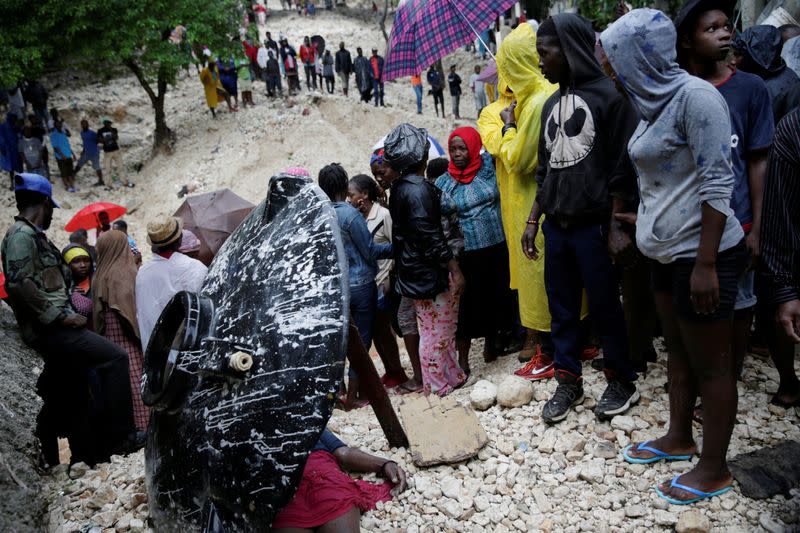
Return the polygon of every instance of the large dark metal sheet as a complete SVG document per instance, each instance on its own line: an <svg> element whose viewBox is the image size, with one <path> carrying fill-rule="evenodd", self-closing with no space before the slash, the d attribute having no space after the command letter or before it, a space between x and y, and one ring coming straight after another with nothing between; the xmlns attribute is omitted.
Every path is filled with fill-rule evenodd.
<svg viewBox="0 0 800 533"><path fill-rule="evenodd" d="M145 455L150 512L158 531L266 531L277 512L295 493L307 456L330 417L343 373L348 321L347 264L334 211L323 192L307 178L283 175L271 178L269 195L228 239L213 262L200 295L180 294L165 308L147 350L143 398L154 407ZM252 357L252 368L243 372L229 367L229 358L235 353Z"/></svg>

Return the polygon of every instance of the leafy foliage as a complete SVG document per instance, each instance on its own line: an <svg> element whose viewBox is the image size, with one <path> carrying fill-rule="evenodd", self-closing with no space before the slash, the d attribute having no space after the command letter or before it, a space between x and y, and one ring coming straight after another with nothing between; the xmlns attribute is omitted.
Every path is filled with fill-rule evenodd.
<svg viewBox="0 0 800 533"><path fill-rule="evenodd" d="M0 6L0 56L0 85L9 86L25 77L36 77L48 66L74 65L101 73L124 66L134 73L151 100L156 114L156 144L160 144L168 132L163 116L163 97L169 84L173 84L180 69L192 63L191 44L205 45L219 55L242 50L235 40L242 16L238 0L42 0L1 0ZM171 44L168 33L178 25L186 26L187 38L182 45Z"/></svg>
<svg viewBox="0 0 800 533"><path fill-rule="evenodd" d="M579 0L578 5L578 10L580 14L593 22L596 29L601 30L605 29L614 19L615 10L620 0ZM676 15L682 3L682 0L668 0L664 1L648 0L626 0L633 8L652 7L663 10L671 17Z"/></svg>

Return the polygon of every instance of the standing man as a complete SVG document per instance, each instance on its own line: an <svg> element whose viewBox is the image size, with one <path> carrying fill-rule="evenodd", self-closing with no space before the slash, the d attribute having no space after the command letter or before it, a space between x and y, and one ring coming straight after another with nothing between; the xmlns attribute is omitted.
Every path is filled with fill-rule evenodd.
<svg viewBox="0 0 800 533"><path fill-rule="evenodd" d="M268 49L273 49L276 55L277 56L279 48L278 47L278 43L274 40L273 40L271 36L271 32L266 32L266 39L264 42L264 46Z"/></svg>
<svg viewBox="0 0 800 533"><path fill-rule="evenodd" d="M612 244L619 254L629 253L634 244L614 214L621 211L637 185L633 170L627 162L627 142L638 121L636 113L601 69L594 55L595 34L588 20L574 14L559 14L545 20L539 28L536 45L544 78L561 87L543 105L536 180L538 188L522 239L523 252L531 260L539 258L535 243L542 213L546 215L543 230L545 238L545 284L551 316L551 334L555 350L555 377L558 383L555 393L543 408L542 418L550 424L566 418L572 406L583 401L581 353L582 349L580 320L582 288L586 290L591 318L601 341L607 386L595 409L596 416L605 418L623 413L640 399L635 383L637 377L631 366L625 321L619 297L619 279L609 251ZM517 128L512 121L505 128Z"/></svg>
<svg viewBox="0 0 800 533"><path fill-rule="evenodd" d="M308 92L312 89L317 90L316 73L315 69L316 59L316 49L312 45L308 36L306 36L299 50L300 59L303 64L306 82Z"/></svg>
<svg viewBox="0 0 800 533"><path fill-rule="evenodd" d="M796 109L785 117L778 125L769 155L764 198L764 217L761 247L763 264L770 287L770 303L777 308L775 316L778 323L777 339L772 348L772 357L780 377L778 389L770 402L785 408L800 406L800 382L794 369L795 345L800 343L800 112Z"/></svg>
<svg viewBox="0 0 800 533"><path fill-rule="evenodd" d="M452 106L452 111L456 119L460 119L459 104L460 106L460 97L462 93L461 85L462 81L459 75L457 74L455 65L451 65L449 74L448 75L448 83L451 96Z"/></svg>
<svg viewBox="0 0 800 533"><path fill-rule="evenodd" d="M417 107L417 114L422 114L422 107L423 93L421 77L419 74L411 75L411 84L413 88L415 94Z"/></svg>
<svg viewBox="0 0 800 533"><path fill-rule="evenodd" d="M173 296L181 291L199 292L207 273L207 267L199 261L178 252L182 242L182 222L179 218L163 215L147 224L148 241L152 248L153 258L141 267L137 275L135 288L136 296L137 319L141 336L142 346L146 352L151 334L162 311Z"/></svg>
<svg viewBox="0 0 800 533"><path fill-rule="evenodd" d="M41 140L33 135L33 127L27 124L23 129L23 135L19 142L18 150L22 157L23 162L27 172L44 176L48 175L47 174L44 161L44 148Z"/></svg>
<svg viewBox="0 0 800 533"><path fill-rule="evenodd" d="M364 58L362 50L359 46L357 49L357 56L354 62L354 68L356 84L358 88L361 97L361 101L369 102L371 98L372 85L373 86L371 69L369 60L365 57Z"/></svg>
<svg viewBox="0 0 800 533"><path fill-rule="evenodd" d="M427 74L427 80L431 87L430 92L432 94L437 117L439 116L439 107L441 104L442 115L443 119L446 116L445 111L443 94L444 86L444 78L441 72L433 65L431 65Z"/></svg>
<svg viewBox="0 0 800 533"><path fill-rule="evenodd" d="M370 65L373 78L373 93L375 106L384 106L384 84L383 80L384 58L378 55L378 49L374 48L372 50L372 56L370 59Z"/></svg>
<svg viewBox="0 0 800 533"><path fill-rule="evenodd" d="M65 189L69 192L75 192L74 171L73 162L76 158L71 149L69 139L70 133L64 126L62 119L58 118L54 120L54 126L50 133L50 138L56 160Z"/></svg>
<svg viewBox="0 0 800 533"><path fill-rule="evenodd" d="M31 104L34 115L44 122L46 122L48 118L47 109L48 93L44 86L38 81L34 80L32 81L28 81L24 93L25 100Z"/></svg>
<svg viewBox="0 0 800 533"><path fill-rule="evenodd" d="M286 37L283 37L280 42L280 54L286 77L288 90L290 96L301 90L295 49L289 45Z"/></svg>
<svg viewBox="0 0 800 533"><path fill-rule="evenodd" d="M335 72L339 75L343 90L344 95L347 96L349 88L349 77L353 70L353 64L350 52L345 49L345 42L340 42L338 50L335 55Z"/></svg>
<svg viewBox="0 0 800 533"><path fill-rule="evenodd" d="M49 423L66 424L73 461L84 461L91 465L101 461L109 461L111 453L126 453L144 445L144 435L134 433L127 353L119 346L86 329L86 319L74 311L70 303L68 285L70 271L57 247L47 238L45 231L50 227L54 208L60 207L52 198L52 186L42 175L20 174L15 177L15 198L19 212L4 238L0 250L9 303L13 310L24 342L38 352L45 362L42 380L44 404L42 409L49 417L40 414L37 434L55 435L52 428L45 428L45 417ZM93 371L101 385L92 389L94 409L99 409L100 415L90 415L88 374ZM64 411L69 411L66 419L53 422L53 418ZM42 444L51 452L53 440ZM58 455L47 453L49 461Z"/></svg>
<svg viewBox="0 0 800 533"><path fill-rule="evenodd" d="M88 121L84 119L81 122L81 136L83 144L82 152L74 172L76 176L82 167L89 161L97 174L98 180L93 186L105 186L103 178L102 169L100 162L100 152L98 147L99 141L96 132L90 129Z"/></svg>
<svg viewBox="0 0 800 533"><path fill-rule="evenodd" d="M123 182L126 187L133 188L134 184L121 175L124 169L121 152L118 142L119 138L117 129L112 127L112 121L107 117L103 119L103 127L99 129L97 133L100 143L102 143L104 155L103 162L108 171L111 176L112 181L117 180Z"/></svg>
<svg viewBox="0 0 800 533"><path fill-rule="evenodd" d="M475 65L474 69L474 73L470 76L469 85L474 97L476 110L476 116L479 117L483 108L487 106L487 101L485 89L485 82L478 79L480 75L481 71L480 65Z"/></svg>

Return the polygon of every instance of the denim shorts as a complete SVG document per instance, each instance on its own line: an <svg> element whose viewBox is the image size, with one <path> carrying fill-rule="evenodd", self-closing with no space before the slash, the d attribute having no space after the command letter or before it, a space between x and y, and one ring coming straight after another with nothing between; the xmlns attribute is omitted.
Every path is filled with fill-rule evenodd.
<svg viewBox="0 0 800 533"><path fill-rule="evenodd" d="M735 310L737 311L751 308L755 306L757 302L757 297L755 293L755 271L751 270L746 270L740 277L738 283L738 291L735 304Z"/></svg>
<svg viewBox="0 0 800 533"><path fill-rule="evenodd" d="M655 292L670 293L677 313L681 318L695 322L707 322L732 319L739 289L739 281L743 274L748 260L748 252L743 240L735 246L718 254L716 262L716 269L719 287L719 304L716 310L710 314L699 314L695 312L690 295L690 279L695 263L695 259L679 259L669 264L653 263L652 272L652 285Z"/></svg>

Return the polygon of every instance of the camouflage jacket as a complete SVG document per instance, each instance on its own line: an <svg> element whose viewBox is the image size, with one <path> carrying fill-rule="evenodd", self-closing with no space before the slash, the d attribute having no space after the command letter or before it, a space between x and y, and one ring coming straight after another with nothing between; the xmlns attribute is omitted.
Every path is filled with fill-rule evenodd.
<svg viewBox="0 0 800 533"><path fill-rule="evenodd" d="M14 312L24 340L30 344L36 339L40 326L52 323L63 313L72 313L68 290L69 269L57 247L47 239L46 235L23 217L15 217L15 224L9 229L4 238L0 250L3 271L6 278L6 287L9 293L8 301ZM30 279L38 289L35 298L21 299L13 294L13 289L21 287L25 279Z"/></svg>

